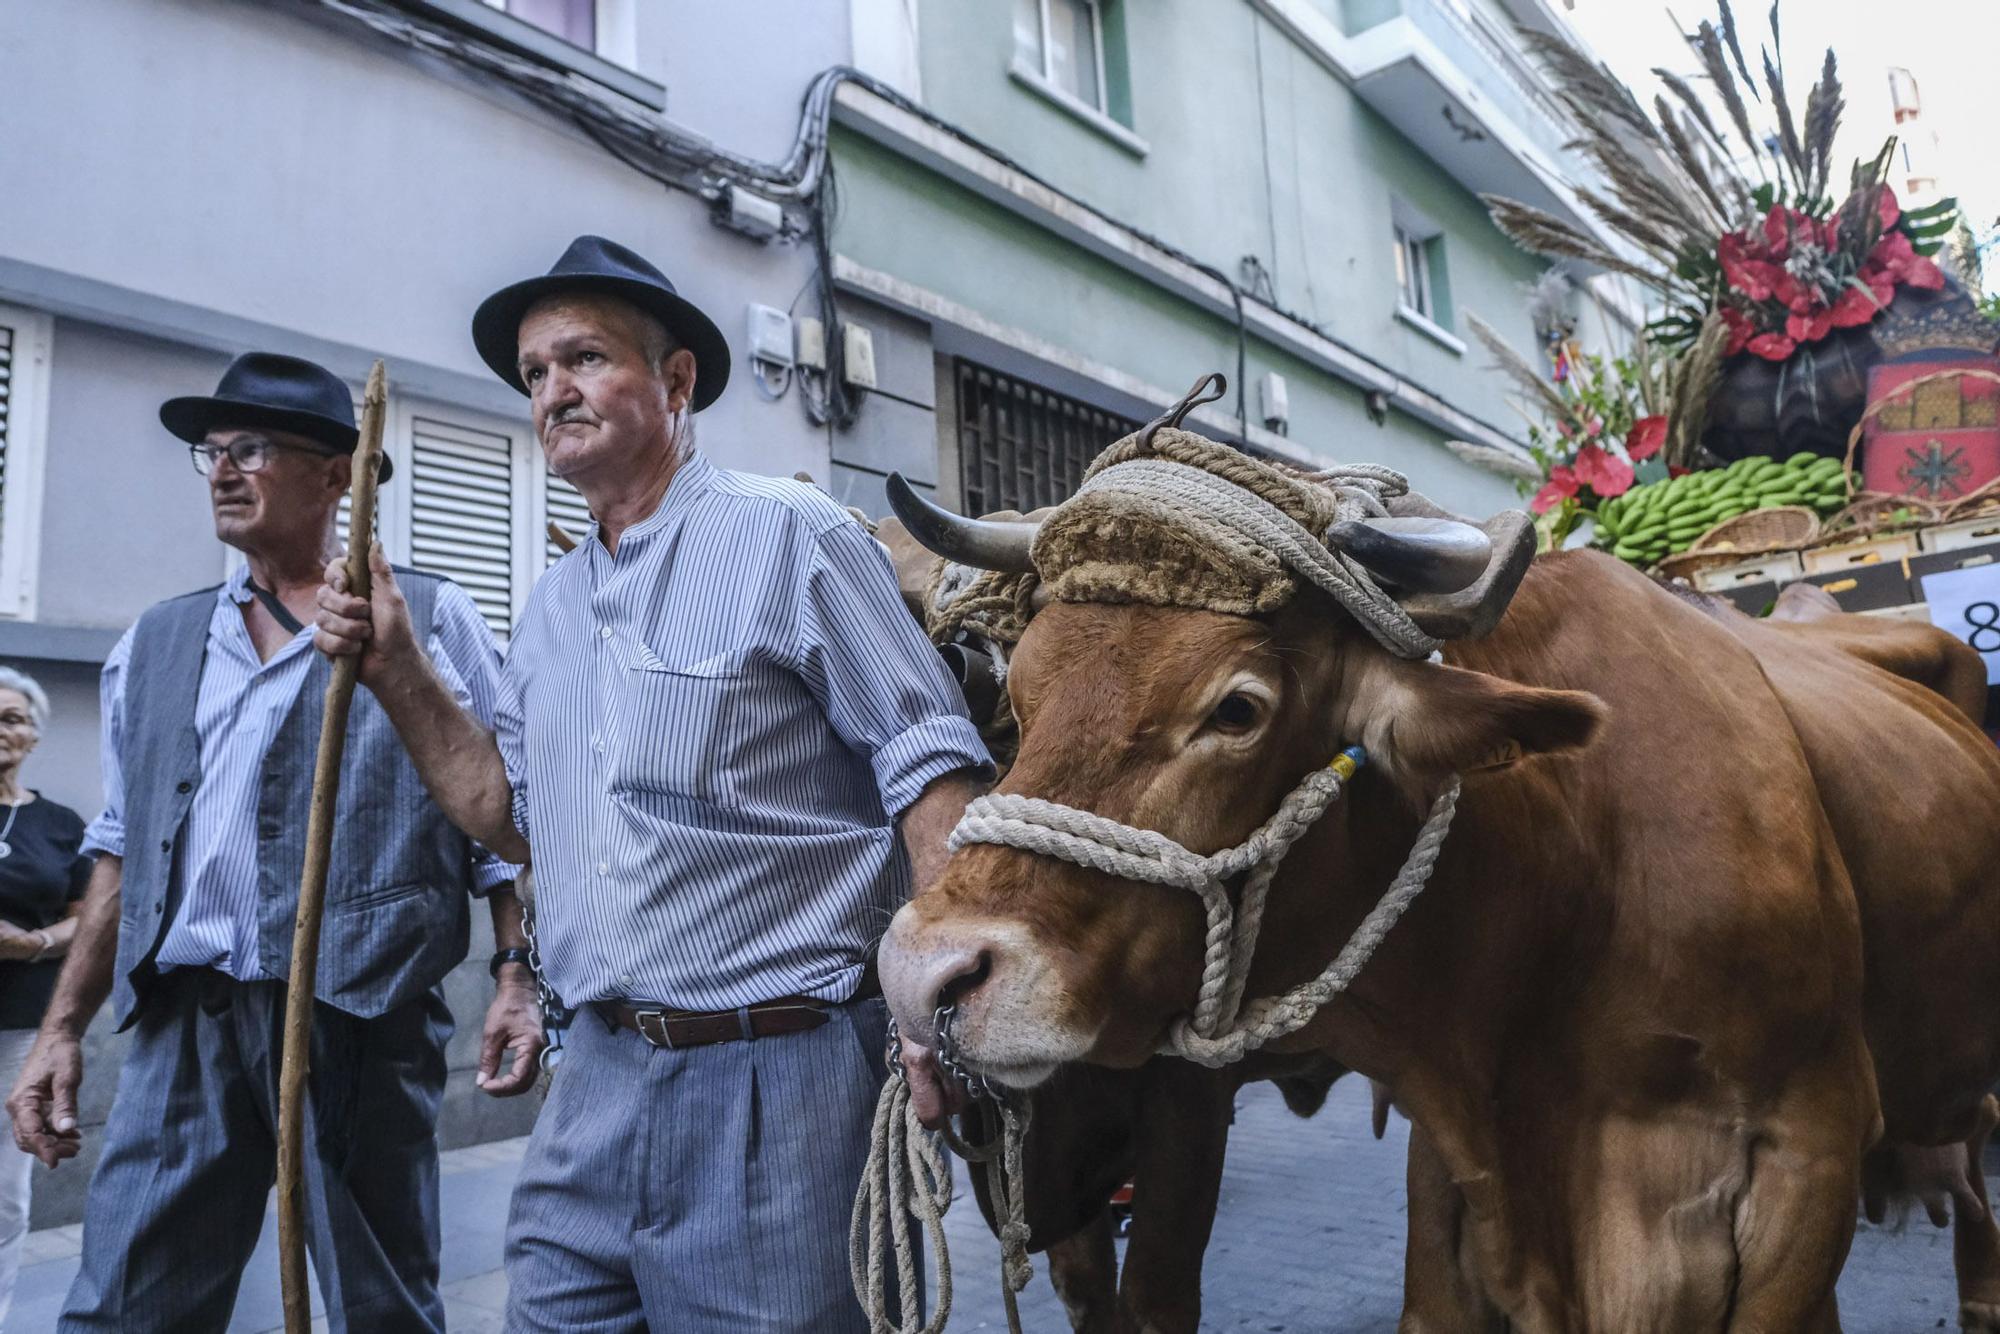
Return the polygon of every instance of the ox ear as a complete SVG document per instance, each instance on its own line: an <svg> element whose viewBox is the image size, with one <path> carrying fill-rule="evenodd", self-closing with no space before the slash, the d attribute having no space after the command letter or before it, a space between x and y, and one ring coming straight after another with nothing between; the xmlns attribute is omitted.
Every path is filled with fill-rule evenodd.
<svg viewBox="0 0 2000 1334"><path fill-rule="evenodd" d="M1606 706L1593 694L1520 685L1484 673L1430 663L1410 664L1400 685L1393 727L1392 763L1412 773L1439 777L1505 768L1529 757L1581 749L1595 737L1606 716Z"/></svg>

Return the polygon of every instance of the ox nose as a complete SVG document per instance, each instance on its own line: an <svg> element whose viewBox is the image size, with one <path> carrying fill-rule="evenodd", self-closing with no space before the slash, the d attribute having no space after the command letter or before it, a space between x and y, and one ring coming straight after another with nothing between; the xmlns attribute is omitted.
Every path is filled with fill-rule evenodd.
<svg viewBox="0 0 2000 1334"><path fill-rule="evenodd" d="M935 1035L931 1030L939 1007L962 1004L977 992L995 972L996 952L985 942L934 941L912 949L893 927L881 954L881 979L886 998L906 1033L929 1046Z"/></svg>

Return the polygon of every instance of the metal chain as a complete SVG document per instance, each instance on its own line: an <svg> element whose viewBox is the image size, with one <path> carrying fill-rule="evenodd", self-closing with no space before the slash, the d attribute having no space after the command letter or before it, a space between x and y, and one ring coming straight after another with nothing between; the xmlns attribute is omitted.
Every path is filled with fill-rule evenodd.
<svg viewBox="0 0 2000 1334"><path fill-rule="evenodd" d="M535 981L538 1004L545 1044L537 1061L545 1087L561 1064L564 1056L562 1036L574 1016L574 1011L565 1005L547 982L538 943L532 893L522 897L523 929L528 947L528 963Z"/></svg>

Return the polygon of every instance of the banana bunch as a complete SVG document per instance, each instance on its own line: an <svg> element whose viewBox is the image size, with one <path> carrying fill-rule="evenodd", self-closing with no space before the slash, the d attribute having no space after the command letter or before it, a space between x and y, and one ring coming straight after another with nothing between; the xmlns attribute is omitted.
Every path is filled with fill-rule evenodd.
<svg viewBox="0 0 2000 1334"><path fill-rule="evenodd" d="M1725 468L1700 471L1632 488L1598 508L1596 543L1622 560L1644 567L1687 548L1696 537L1726 518L1757 509L1789 505L1809 506L1825 516L1846 503L1847 480L1840 460L1803 451L1782 461L1763 456L1746 457Z"/></svg>

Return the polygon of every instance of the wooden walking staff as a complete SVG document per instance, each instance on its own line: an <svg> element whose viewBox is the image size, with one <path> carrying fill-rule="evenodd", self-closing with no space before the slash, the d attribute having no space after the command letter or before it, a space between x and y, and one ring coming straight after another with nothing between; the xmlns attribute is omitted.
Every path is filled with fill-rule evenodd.
<svg viewBox="0 0 2000 1334"><path fill-rule="evenodd" d="M320 933L347 720L358 671L358 655L335 658L325 696L287 990L280 1077L277 1178L281 1277L286 1334L307 1334L311 1322L304 1235L303 1164L304 1114ZM369 595L373 513L386 397L385 365L376 360L368 379L352 473L350 528L346 568L349 592L365 600Z"/></svg>

